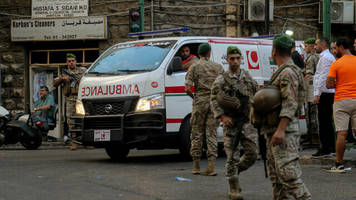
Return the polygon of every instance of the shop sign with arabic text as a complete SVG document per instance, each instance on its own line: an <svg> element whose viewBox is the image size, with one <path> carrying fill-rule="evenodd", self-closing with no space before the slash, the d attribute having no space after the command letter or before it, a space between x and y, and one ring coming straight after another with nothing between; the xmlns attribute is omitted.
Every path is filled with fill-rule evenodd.
<svg viewBox="0 0 356 200"><path fill-rule="evenodd" d="M82 17L74 18L52 19L27 19L11 20L11 41L15 42L26 41L49 41L78 40L101 39L107 39L107 17L97 16L99 17Z"/></svg>
<svg viewBox="0 0 356 200"><path fill-rule="evenodd" d="M88 16L88 0L32 0L32 8L31 12L32 14L32 18L50 18L71 17Z"/></svg>

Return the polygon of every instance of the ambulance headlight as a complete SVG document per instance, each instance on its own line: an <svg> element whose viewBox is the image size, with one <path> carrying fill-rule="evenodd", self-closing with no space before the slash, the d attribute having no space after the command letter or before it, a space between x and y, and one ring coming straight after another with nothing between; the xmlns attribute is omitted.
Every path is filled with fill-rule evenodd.
<svg viewBox="0 0 356 200"><path fill-rule="evenodd" d="M164 98L164 94L160 93L158 94L156 94L144 97L141 97L137 103L136 107L136 111L140 112L141 111L147 111L153 109L158 109L165 108Z"/></svg>
<svg viewBox="0 0 356 200"><path fill-rule="evenodd" d="M77 100L76 103L75 107L76 109L76 114L79 115L83 116L85 115L85 111L84 106L81 100Z"/></svg>

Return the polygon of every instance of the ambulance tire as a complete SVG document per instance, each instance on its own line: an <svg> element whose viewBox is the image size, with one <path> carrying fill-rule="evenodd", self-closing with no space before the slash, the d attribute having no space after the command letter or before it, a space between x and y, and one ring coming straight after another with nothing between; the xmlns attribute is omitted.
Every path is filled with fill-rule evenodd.
<svg viewBox="0 0 356 200"><path fill-rule="evenodd" d="M107 155L112 159L110 160L121 162L119 161L124 161L127 157L128 154L130 150L127 146L123 144L113 143L114 144L109 144L105 146L105 148Z"/></svg>
<svg viewBox="0 0 356 200"><path fill-rule="evenodd" d="M180 129L179 140L179 150L181 155L184 160L191 160L190 149L191 145L191 141L190 137L191 133L190 118L191 117L186 117L183 121Z"/></svg>

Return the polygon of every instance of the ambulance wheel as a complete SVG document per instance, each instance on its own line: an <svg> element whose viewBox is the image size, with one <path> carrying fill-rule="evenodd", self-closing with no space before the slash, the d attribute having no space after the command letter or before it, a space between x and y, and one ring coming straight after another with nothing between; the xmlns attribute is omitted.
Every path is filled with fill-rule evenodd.
<svg viewBox="0 0 356 200"><path fill-rule="evenodd" d="M190 150L191 146L191 141L190 137L191 133L190 118L189 116L188 118L184 119L180 130L179 141L179 150L182 157L186 160L191 160Z"/></svg>
<svg viewBox="0 0 356 200"><path fill-rule="evenodd" d="M110 160L117 161L122 161L126 159L128 154L130 150L127 146L123 144L113 143L114 144L109 144L105 146L105 148L107 155L112 159Z"/></svg>

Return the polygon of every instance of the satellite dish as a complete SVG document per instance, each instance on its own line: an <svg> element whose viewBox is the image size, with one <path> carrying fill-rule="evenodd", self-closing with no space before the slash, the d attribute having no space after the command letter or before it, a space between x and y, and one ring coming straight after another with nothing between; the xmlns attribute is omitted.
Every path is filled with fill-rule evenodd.
<svg viewBox="0 0 356 200"><path fill-rule="evenodd" d="M255 1L251 6L251 16L255 19L264 19L265 15L265 4L259 1Z"/></svg>

